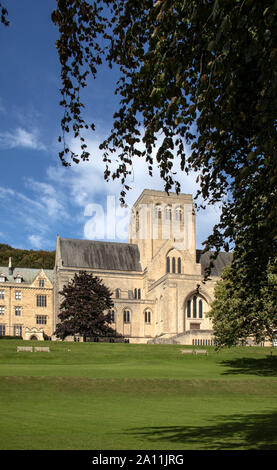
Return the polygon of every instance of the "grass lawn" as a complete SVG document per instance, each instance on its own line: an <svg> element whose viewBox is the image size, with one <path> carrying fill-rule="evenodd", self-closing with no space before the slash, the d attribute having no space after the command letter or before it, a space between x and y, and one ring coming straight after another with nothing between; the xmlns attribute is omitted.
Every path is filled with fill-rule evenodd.
<svg viewBox="0 0 277 470"><path fill-rule="evenodd" d="M216 352L210 346L208 356L181 355L180 351L185 346L175 345L145 345L96 343L28 342L0 339L0 450L45 450L93 449L112 450L220 450L277 450L277 350L266 348L235 348ZM50 346L50 353L15 352L17 345Z"/></svg>

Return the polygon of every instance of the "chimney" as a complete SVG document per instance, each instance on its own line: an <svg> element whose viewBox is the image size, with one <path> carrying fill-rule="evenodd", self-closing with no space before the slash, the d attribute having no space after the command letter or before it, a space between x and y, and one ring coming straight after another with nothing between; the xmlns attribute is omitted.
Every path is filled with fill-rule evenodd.
<svg viewBox="0 0 277 470"><path fill-rule="evenodd" d="M9 275L12 275L13 274L12 259L13 258L9 257Z"/></svg>

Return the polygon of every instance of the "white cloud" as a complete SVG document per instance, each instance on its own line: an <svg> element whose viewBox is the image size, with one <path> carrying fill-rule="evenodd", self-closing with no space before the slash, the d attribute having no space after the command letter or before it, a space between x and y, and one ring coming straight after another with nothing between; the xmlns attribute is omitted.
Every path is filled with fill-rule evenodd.
<svg viewBox="0 0 277 470"><path fill-rule="evenodd" d="M45 243L42 237L38 235L32 235L28 236L28 239L32 247L32 248L39 249L46 249L42 247L44 247L44 243Z"/></svg>
<svg viewBox="0 0 277 470"><path fill-rule="evenodd" d="M58 186L67 196L68 205L77 206L81 209L80 214L75 223L83 224L84 229L83 234L84 238L91 238L97 232L95 224L99 220L98 232L100 240L103 232L101 228L103 218L102 211L94 220L94 224L85 213L85 209L91 204L101 204L105 215L106 211L106 203L108 195L115 196L117 212L120 205L119 199L122 188L120 179L111 180L107 183L104 179L104 173L106 165L102 160L102 153L99 149L99 144L101 139L96 136L95 139L88 139L87 142L89 152L92 156L88 162L82 162L75 164L68 168L60 167L49 167L47 174L50 182ZM164 183L161 179L157 162L153 166L153 177L149 176L147 164L145 159L136 157L133 161L133 170L131 175L127 178L126 182L131 188L126 194L126 202L130 208L144 189L164 190ZM209 206L196 212L196 229L197 247L200 248L202 243L212 231L214 224L218 222L220 217L220 204L216 206ZM196 181L197 177L197 173L191 173L188 175L180 170L179 163L176 158L172 171L176 173L176 179L181 183L181 193L196 195L199 185ZM69 148L79 154L78 142L73 140ZM113 167L117 167L116 152L113 156ZM127 234L125 240L120 239L117 241L127 241ZM199 197L198 203L204 203ZM126 230L121 232L126 234ZM118 211L117 218L119 218Z"/></svg>
<svg viewBox="0 0 277 470"><path fill-rule="evenodd" d="M28 148L36 150L46 150L45 145L41 142L40 142L38 130L34 129L31 131L26 130L21 127L17 127L14 131L10 132L8 131L0 132L0 147L10 149L19 147L24 148Z"/></svg>

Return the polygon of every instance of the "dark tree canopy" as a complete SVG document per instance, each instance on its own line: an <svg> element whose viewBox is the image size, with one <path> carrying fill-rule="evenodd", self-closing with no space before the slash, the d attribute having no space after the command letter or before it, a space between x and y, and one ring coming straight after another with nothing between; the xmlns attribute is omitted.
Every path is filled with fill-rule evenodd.
<svg viewBox="0 0 277 470"><path fill-rule="evenodd" d="M111 298L112 294L110 290L103 284L102 280L85 271L81 271L75 275L72 281L65 285L60 293L63 297L60 307L60 312L58 316L60 323L58 323L54 334L61 339L78 334L84 337L116 336L115 330L110 326L111 322L111 314L106 312L113 306L113 302Z"/></svg>
<svg viewBox="0 0 277 470"><path fill-rule="evenodd" d="M100 146L106 166L105 179L118 178L122 186L121 201L124 202L134 157L138 156L146 160L151 175L155 157L166 192L174 189L178 194L183 172L196 171L199 175L200 190L198 194L207 204L222 203L222 213L220 221L204 244L204 250L233 250L233 273L240 272L237 282L242 282L253 295L258 295L266 273L275 260L277 249L277 145L276 122L277 96L277 55L276 0L69 0L57 0L57 7L52 14L52 21L59 29L59 38L56 45L61 65L61 105L64 110L59 140L63 146L59 156L64 166L91 158L85 139L88 131L94 131L96 125L85 120L81 89L87 86L89 76L96 77L99 67L105 63L120 70L120 76L115 91L121 101L114 115L112 129ZM67 143L67 135L80 140L81 154L73 153ZM180 171L174 174L171 167L176 159L180 165ZM110 168L115 153L119 165L114 171Z"/></svg>
<svg viewBox="0 0 277 470"><path fill-rule="evenodd" d="M59 0L51 18L59 28L60 35L57 45L61 65L63 120L60 141L64 143L60 156L64 165L90 158L83 132L86 128L94 130L94 124L85 122L82 112L84 107L80 95L81 89L86 86L88 75L96 76L98 68L103 62L120 68L121 76L115 91L121 99L110 134L100 146L106 166L105 178L119 178L122 185L121 200L123 203L128 187L126 180L132 169L132 159L137 155L146 160L151 175L156 145L156 159L166 190L180 191L181 172L198 171L200 186L199 194L208 205L221 201L222 205L221 219L205 242L205 250L233 250L233 273L239 273L237 281L256 298L260 295L265 276L277 253L277 190L276 112L277 106L277 34L276 22L277 2L273 0L183 0L105 0L99 1ZM66 143L66 134L73 132L75 138L80 138L82 154L73 154ZM117 152L118 168L112 172L110 165L114 151ZM173 159L180 162L180 173L172 174ZM142 141L146 147L140 151L138 145ZM162 135L162 143L158 146L158 138Z"/></svg>
<svg viewBox="0 0 277 470"><path fill-rule="evenodd" d="M65 112L62 121L63 134L60 138L64 145L59 157L66 166L72 161L87 160L90 156L82 131L94 127L94 123L86 123L82 115L84 105L81 99L81 89L86 86L88 75L96 76L98 67L105 61L111 66L119 66L122 74L115 91L121 97L120 109L114 114L114 124L110 134L101 146L107 166L105 178L121 178L123 203L127 188L126 178L131 171L132 158L137 155L146 159L151 175L153 160L153 151L159 135L163 135L163 141L157 151L157 160L166 191L174 188L178 193L181 174L172 175L172 159L180 159L180 171L196 170L200 175L201 194L208 203L223 201L223 213L221 221L209 241L211 246L228 248L227 242L236 242L241 230L253 229L248 219L249 210L262 215L262 255L272 250L273 239L276 249L276 189L277 177L276 140L276 116L277 94L276 83L277 65L276 1L264 0L257 2L253 0L144 0L137 2L130 0L105 0L99 1L57 0L57 8L52 15L53 22L59 27L60 35L57 46L61 64L62 98L61 104ZM82 155L73 154L66 143L66 134L70 132L81 141ZM114 151L119 152L119 167L111 174L109 164ZM144 141L145 151L139 150L137 144ZM258 251L261 236L257 233Z"/></svg>

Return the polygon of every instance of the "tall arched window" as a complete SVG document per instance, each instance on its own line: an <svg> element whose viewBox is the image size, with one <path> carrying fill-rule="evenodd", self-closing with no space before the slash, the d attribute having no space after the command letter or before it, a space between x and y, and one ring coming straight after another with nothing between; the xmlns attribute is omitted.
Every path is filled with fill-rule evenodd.
<svg viewBox="0 0 277 470"><path fill-rule="evenodd" d="M197 298L195 295L193 298L193 318L197 318Z"/></svg>
<svg viewBox="0 0 277 470"><path fill-rule="evenodd" d="M170 273L170 259L171 258L167 257L166 265L166 269L167 273Z"/></svg>
<svg viewBox="0 0 277 470"><path fill-rule="evenodd" d="M120 291L121 290L117 289L115 291L115 296L116 298L120 298Z"/></svg>
<svg viewBox="0 0 277 470"><path fill-rule="evenodd" d="M170 207L166 207L165 210L165 219L167 220L171 220L171 209Z"/></svg>
<svg viewBox="0 0 277 470"><path fill-rule="evenodd" d="M191 318L196 319L196 318L203 319L204 317L204 308L205 300L196 295L192 295L194 296L187 300L186 305L186 314L187 318Z"/></svg>
<svg viewBox="0 0 277 470"><path fill-rule="evenodd" d="M187 317L190 318L191 318L191 302L190 298L187 302Z"/></svg>
<svg viewBox="0 0 277 470"><path fill-rule="evenodd" d="M176 271L176 261L174 257L172 259L172 273L175 273Z"/></svg>
<svg viewBox="0 0 277 470"><path fill-rule="evenodd" d="M180 221L182 220L182 212L181 208L176 208L175 213L175 220Z"/></svg>
<svg viewBox="0 0 277 470"><path fill-rule="evenodd" d="M179 256L178 261L178 273L181 273L181 259Z"/></svg>
<svg viewBox="0 0 277 470"><path fill-rule="evenodd" d="M199 309L198 307L199 314L199 318L203 318L203 303L201 299L199 301Z"/></svg>
<svg viewBox="0 0 277 470"><path fill-rule="evenodd" d="M155 209L155 215L156 219L161 219L162 217L162 210L160 206L156 206Z"/></svg>

